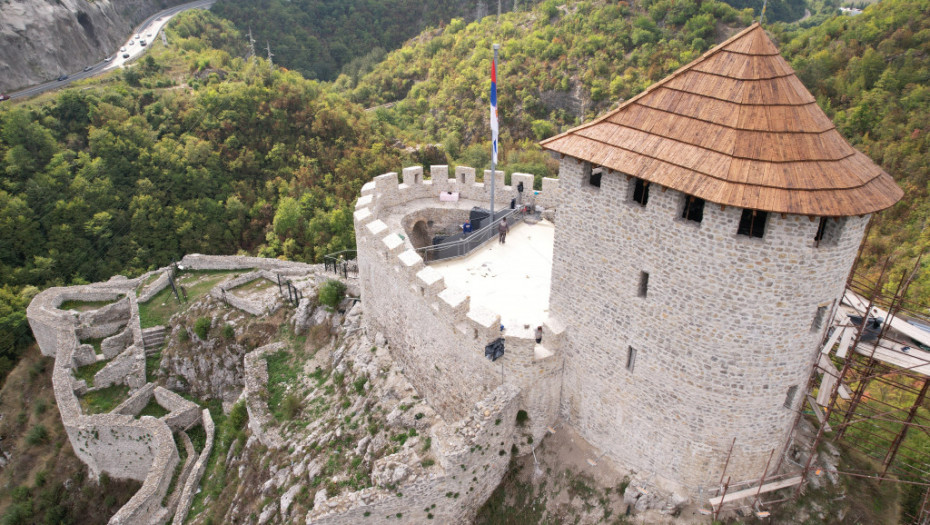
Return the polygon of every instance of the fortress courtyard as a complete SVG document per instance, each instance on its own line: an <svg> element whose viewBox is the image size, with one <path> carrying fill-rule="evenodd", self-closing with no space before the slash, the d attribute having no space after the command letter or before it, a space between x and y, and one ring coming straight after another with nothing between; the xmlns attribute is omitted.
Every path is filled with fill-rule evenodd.
<svg viewBox="0 0 930 525"><path fill-rule="evenodd" d="M472 304L480 306L499 315L506 331L530 329L543 324L548 316L553 247L554 226L550 221L543 220L534 224L521 222L512 227L506 238L506 244L499 244L495 237L465 257L429 264L442 274L447 285L466 291L471 297Z"/></svg>

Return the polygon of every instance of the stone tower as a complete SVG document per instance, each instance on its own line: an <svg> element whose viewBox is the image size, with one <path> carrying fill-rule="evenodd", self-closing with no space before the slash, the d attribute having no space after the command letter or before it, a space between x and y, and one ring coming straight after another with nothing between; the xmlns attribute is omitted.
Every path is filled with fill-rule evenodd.
<svg viewBox="0 0 930 525"><path fill-rule="evenodd" d="M563 193L557 216L550 309L567 326L561 413L591 443L641 474L694 494L718 483L732 443L733 451L726 474L735 482L759 478L774 450L773 468L782 454L821 340L843 290L871 213L892 206L903 195L891 177L843 139L758 24L753 25L599 119L542 142L544 147L561 155L560 186Z"/></svg>

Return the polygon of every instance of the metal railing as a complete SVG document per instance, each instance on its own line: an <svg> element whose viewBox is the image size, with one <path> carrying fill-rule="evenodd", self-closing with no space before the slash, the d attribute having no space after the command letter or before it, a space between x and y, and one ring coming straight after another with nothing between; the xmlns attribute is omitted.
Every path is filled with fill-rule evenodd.
<svg viewBox="0 0 930 525"><path fill-rule="evenodd" d="M345 250L323 256L325 270L332 271L346 279L358 277L358 273L357 250Z"/></svg>
<svg viewBox="0 0 930 525"><path fill-rule="evenodd" d="M465 256L488 241L498 237L498 226L501 220L506 218L509 226L511 227L524 220L528 213L526 206L513 209L499 210L495 213L496 217L492 223L468 234L463 238L448 242L418 248L416 251L426 263L452 259Z"/></svg>

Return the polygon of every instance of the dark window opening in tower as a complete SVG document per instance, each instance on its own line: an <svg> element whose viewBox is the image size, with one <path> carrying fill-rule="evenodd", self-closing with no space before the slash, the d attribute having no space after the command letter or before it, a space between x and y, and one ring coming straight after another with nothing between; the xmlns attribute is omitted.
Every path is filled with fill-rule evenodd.
<svg viewBox="0 0 930 525"><path fill-rule="evenodd" d="M636 177L633 192L633 201L638 203L643 206L647 205L649 194L649 182Z"/></svg>
<svg viewBox="0 0 930 525"><path fill-rule="evenodd" d="M593 168L588 179L589 185L600 189L602 175L604 171L603 167Z"/></svg>
<svg viewBox="0 0 930 525"><path fill-rule="evenodd" d="M760 238L764 236L767 217L767 212L756 210L744 209L742 213L737 231L738 235L743 235Z"/></svg>
<svg viewBox="0 0 930 525"><path fill-rule="evenodd" d="M686 196L685 202L682 214L682 218L693 222L701 223L703 218L703 213L705 201L702 199L691 196Z"/></svg>
<svg viewBox="0 0 930 525"><path fill-rule="evenodd" d="M793 384L788 390L786 394L786 398L784 403L784 407L790 409L792 408L794 401L796 395L798 390L798 386Z"/></svg>
<svg viewBox="0 0 930 525"><path fill-rule="evenodd" d="M845 220L844 218L834 218L822 217L819 222L817 231L814 238L814 245L815 247L836 245L838 243Z"/></svg>
<svg viewBox="0 0 930 525"><path fill-rule="evenodd" d="M632 346L628 347L628 351L626 363L626 369L631 372L633 372L635 366L636 354L636 350Z"/></svg>
<svg viewBox="0 0 930 525"><path fill-rule="evenodd" d="M814 238L815 246L819 246L820 242L823 240L828 220L828 217L821 217L819 223L817 231Z"/></svg>
<svg viewBox="0 0 930 525"><path fill-rule="evenodd" d="M640 275L638 294L639 297L646 297L648 292L648 288L649 274L648 272L642 271Z"/></svg>

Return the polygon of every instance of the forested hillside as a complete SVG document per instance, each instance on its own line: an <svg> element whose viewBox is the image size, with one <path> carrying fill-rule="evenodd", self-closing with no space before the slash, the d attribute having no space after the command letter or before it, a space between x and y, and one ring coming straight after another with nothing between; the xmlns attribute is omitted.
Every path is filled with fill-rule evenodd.
<svg viewBox="0 0 930 525"><path fill-rule="evenodd" d="M219 16L229 20L244 33L251 29L259 47L259 53L264 57L270 44L276 62L289 69L295 69L309 78L332 80L344 66L356 59L355 68L374 64L382 58L385 52L395 49L427 27L441 25L456 17L472 20L497 12L498 2L493 0L273 0L259 2L248 0L220 0L210 9ZM503 0L501 4L502 9L508 11L518 8L525 9L539 0Z"/></svg>
<svg viewBox="0 0 930 525"><path fill-rule="evenodd" d="M817 27L805 30L790 30L791 26L773 26L783 53L844 136L855 146L885 168L905 191L905 198L891 209L879 215L867 243L865 266L877 270L879 260L888 255L896 256L893 285L905 268L912 268L916 257L930 248L930 198L930 79L930 0L883 0L856 17L836 17ZM930 274L926 270L911 286L911 297L930 304ZM926 257L922 265L925 270L930 264Z"/></svg>
<svg viewBox="0 0 930 525"><path fill-rule="evenodd" d="M155 52L119 77L83 88L68 89L42 103L0 108L0 377L9 369L19 348L32 337L25 319L25 306L40 287L106 280L115 273L134 274L166 264L186 253L234 253L238 251L316 261L320 255L354 246L351 206L362 184L374 175L401 166L400 151L383 145L392 142L385 126L355 105L294 72L271 71L266 62L248 63L229 54L241 44L241 36L227 23L204 11L190 11L172 24L168 39L179 47L168 53L156 41ZM179 85L188 80L192 90Z"/></svg>
<svg viewBox="0 0 930 525"><path fill-rule="evenodd" d="M124 73L33 102L0 107L0 376L30 337L23 309L39 288L107 278L116 273L133 274L165 264L185 253L250 253L309 261L353 245L351 206L361 185L374 175L419 162L488 165L488 97L491 43L501 43L498 85L504 169L554 175L554 161L535 145L535 141L592 118L632 96L750 23L752 14L713 0L648 0L633 4L601 0L558 3L548 0L533 7L471 23L458 19L423 33L369 68L351 67L330 84L303 79L299 73L270 69L264 59L246 60L247 39L229 23L207 13L191 12L172 22L167 51L157 41L152 55ZM844 135L894 175L907 190L906 200L880 217L867 249L869 263L896 249L903 267L927 246L928 139L930 100L928 51L930 0L884 0L859 17L838 17L810 30L782 24L769 25L782 50ZM930 279L923 275L912 288L923 299L930 297Z"/></svg>
<svg viewBox="0 0 930 525"><path fill-rule="evenodd" d="M498 23L494 16L469 24L457 19L442 29L428 31L398 51L389 54L373 71L357 79L348 73L340 76L333 85L336 92L349 91L351 99L367 107L396 103L393 107L376 110L380 119L423 134L429 140L441 142L452 157L463 157L474 166L487 163L489 147L483 145L466 152L466 146L488 139L488 111L492 42L501 43L498 77L499 111L501 120L502 150L505 154L522 140L538 140L591 118L639 92L751 22L750 12L738 12L720 1L648 0L632 6L622 2L544 2L532 12L508 14Z"/></svg>

